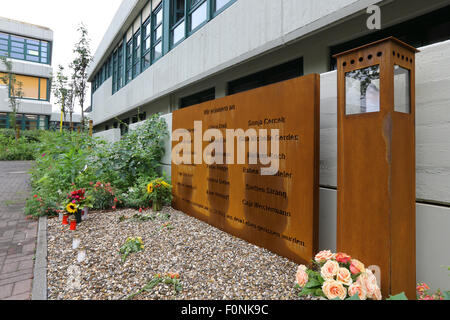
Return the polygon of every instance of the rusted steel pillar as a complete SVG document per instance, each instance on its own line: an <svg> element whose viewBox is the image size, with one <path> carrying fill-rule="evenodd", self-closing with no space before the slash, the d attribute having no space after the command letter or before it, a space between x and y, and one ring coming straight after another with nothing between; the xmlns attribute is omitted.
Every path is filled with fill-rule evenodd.
<svg viewBox="0 0 450 320"><path fill-rule="evenodd" d="M416 202L415 165L415 57L416 49L394 38L389 38L336 55L338 62L338 204L337 243L338 251L343 251L363 261L367 266L376 265L380 267L382 292L384 297L405 292L409 299L415 299L416 268L415 209Z"/></svg>

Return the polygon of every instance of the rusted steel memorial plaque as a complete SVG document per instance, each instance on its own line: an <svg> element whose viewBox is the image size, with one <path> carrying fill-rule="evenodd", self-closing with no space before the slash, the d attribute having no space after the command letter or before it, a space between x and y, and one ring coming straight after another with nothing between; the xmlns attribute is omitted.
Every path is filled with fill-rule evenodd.
<svg viewBox="0 0 450 320"><path fill-rule="evenodd" d="M299 263L309 262L318 250L319 136L320 77L314 74L219 99L173 112L173 130L184 129L193 141L187 143L180 137L174 136L172 158L177 154L185 157L183 163L172 163L173 207L229 233ZM215 149L211 154L215 157L215 163L201 159L212 142L223 147L222 154ZM223 135L223 139L218 140L217 136L204 135L209 128ZM262 168L275 167L273 162L278 162L278 167L267 175L262 175ZM279 141L279 151L274 148L273 141ZM188 144L191 152L180 149ZM240 162L240 154L245 156L245 163ZM257 138L250 137L251 132L257 132ZM261 146L264 141L268 152Z"/></svg>

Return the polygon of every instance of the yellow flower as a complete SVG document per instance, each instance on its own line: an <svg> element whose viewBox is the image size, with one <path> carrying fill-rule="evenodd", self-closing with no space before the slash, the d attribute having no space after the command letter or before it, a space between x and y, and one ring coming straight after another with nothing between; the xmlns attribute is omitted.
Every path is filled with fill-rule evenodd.
<svg viewBox="0 0 450 320"><path fill-rule="evenodd" d="M137 238L140 243L143 243L143 241L141 237L139 237Z"/></svg>
<svg viewBox="0 0 450 320"><path fill-rule="evenodd" d="M144 249L144 245L141 245L141 249L143 250Z"/></svg>
<svg viewBox="0 0 450 320"><path fill-rule="evenodd" d="M163 181L162 184L164 186L168 188L171 186L167 183Z"/></svg>
<svg viewBox="0 0 450 320"><path fill-rule="evenodd" d="M68 213L73 214L76 212L77 212L78 208L78 205L71 203L67 205L66 209Z"/></svg>
<svg viewBox="0 0 450 320"><path fill-rule="evenodd" d="M147 190L148 194L154 193L153 192L153 183L151 183L147 186Z"/></svg>

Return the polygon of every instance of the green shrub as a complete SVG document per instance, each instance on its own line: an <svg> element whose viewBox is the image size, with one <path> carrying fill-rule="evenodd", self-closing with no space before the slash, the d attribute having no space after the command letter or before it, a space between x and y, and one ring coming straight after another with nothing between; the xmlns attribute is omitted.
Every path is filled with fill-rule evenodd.
<svg viewBox="0 0 450 320"><path fill-rule="evenodd" d="M2 129L0 132L0 161L13 161L34 160L36 155L38 145L43 134L43 131L36 130L34 131L27 131L21 132L21 137L17 140L15 139L15 135L13 130L7 129Z"/></svg>
<svg viewBox="0 0 450 320"><path fill-rule="evenodd" d="M157 115L153 115L152 117L145 121L145 123L135 130L125 135L121 141L113 144L104 144L97 147L95 167L97 175L102 177L104 181L108 181L121 192L127 192L129 187L134 186L137 180L142 177L154 177L158 176L158 170L164 151L164 138L168 137L167 123Z"/></svg>
<svg viewBox="0 0 450 320"><path fill-rule="evenodd" d="M32 170L31 183L34 195L46 195L49 206L53 204L56 211L64 203L69 192L76 189L86 189L87 195L92 196L94 209L104 210L114 208L122 201L122 205L129 207L136 208L149 205L146 193L146 187L149 182L158 177L158 173L161 159L164 153L164 138L168 136L167 124L158 115L154 115L136 130L129 133L120 141L115 143L107 143L101 140L90 137L85 133L55 132L47 132L39 134L39 141L33 151L35 158L35 165ZM36 202L29 199L26 210L30 214L38 215L52 212L46 205L44 211L38 208Z"/></svg>

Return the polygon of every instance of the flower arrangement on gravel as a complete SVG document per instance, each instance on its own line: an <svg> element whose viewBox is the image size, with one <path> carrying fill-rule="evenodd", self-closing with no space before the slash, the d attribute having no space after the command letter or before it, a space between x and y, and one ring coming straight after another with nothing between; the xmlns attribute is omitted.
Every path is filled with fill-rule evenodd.
<svg viewBox="0 0 450 320"><path fill-rule="evenodd" d="M299 296L309 296L322 297L331 300L382 300L381 290L378 286L376 277L371 271L366 269L363 263L355 259L344 253L339 253L335 254L328 250L317 253L313 262L313 268L309 269L303 265L299 266L296 277L296 289L300 289Z"/></svg>
<svg viewBox="0 0 450 320"><path fill-rule="evenodd" d="M129 296L128 299L131 299L140 294L144 292L150 292L157 286L162 283L173 286L174 293L177 294L183 290L183 287L180 281L180 275L177 273L170 273L170 272L163 276L160 274L156 274L150 282L143 288L139 291Z"/></svg>
<svg viewBox="0 0 450 320"><path fill-rule="evenodd" d="M137 237L133 238L129 237L126 241L124 245L120 248L119 253L122 254L122 262L124 263L129 255L132 253L136 253L142 251L145 247L143 241L141 237Z"/></svg>
<svg viewBox="0 0 450 320"><path fill-rule="evenodd" d="M161 211L163 205L168 204L172 201L172 186L166 182L163 178L158 178L149 183L147 187L147 191L149 198L153 204L153 210L157 212Z"/></svg>
<svg viewBox="0 0 450 320"><path fill-rule="evenodd" d="M92 197L86 195L86 189L81 189L73 191L69 194L68 194L67 198L69 202L67 206L67 207L71 204L75 204L77 207L77 209L80 208L82 209L88 207L86 208L91 208L93 207L92 202Z"/></svg>

